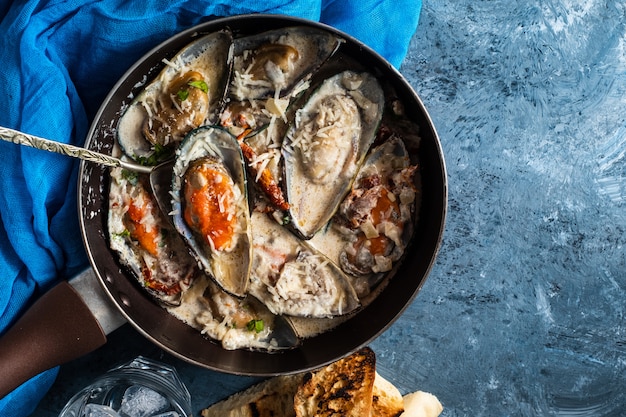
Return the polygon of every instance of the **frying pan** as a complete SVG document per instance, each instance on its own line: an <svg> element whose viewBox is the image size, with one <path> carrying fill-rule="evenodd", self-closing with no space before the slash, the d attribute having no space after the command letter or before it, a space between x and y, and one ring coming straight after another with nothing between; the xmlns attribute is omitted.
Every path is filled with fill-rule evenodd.
<svg viewBox="0 0 626 417"><path fill-rule="evenodd" d="M303 340L299 347L274 353L245 350L227 350L174 317L161 307L142 289L109 248L107 239L108 171L104 166L81 162L78 189L80 225L86 250L96 278L107 297L122 316L144 336L170 354L201 367L231 374L261 376L293 373L320 367L349 354L372 341L388 328L404 311L422 287L435 261L441 242L447 208L447 180L443 152L433 124L421 100L398 71L371 49L354 38L326 25L297 18L274 15L246 15L209 21L177 34L151 50L131 67L109 93L95 117L84 147L98 152L111 153L115 139L115 126L124 108L141 89L144 82L155 77L163 66L163 58L170 58L179 50L199 36L229 27L237 37L293 25L313 26L333 33L345 40L334 58L334 65L367 69L381 80L387 90L392 91L404 106L407 117L417 125L420 138L419 147L411 147L412 158L419 162L421 178L421 203L418 208L413 238L403 259L379 295L356 315L330 331ZM85 309L83 305L65 303L66 315L76 317ZM37 307L30 315L36 319L50 316ZM59 364L72 358L57 353ZM76 356L96 347L89 346L77 351ZM76 344L82 336L76 336ZM4 350L0 346L0 358Z"/></svg>

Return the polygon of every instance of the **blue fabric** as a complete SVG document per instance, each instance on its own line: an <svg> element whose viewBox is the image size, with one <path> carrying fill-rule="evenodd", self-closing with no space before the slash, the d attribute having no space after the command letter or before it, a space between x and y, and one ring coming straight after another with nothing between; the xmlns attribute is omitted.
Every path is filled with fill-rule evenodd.
<svg viewBox="0 0 626 417"><path fill-rule="evenodd" d="M421 4L421 0L192 0L153 0L144 2L121 0L26 0L20 1L0 0L0 125L67 143L82 146L90 122L108 91L131 64L159 42L184 29L207 20L208 16L226 16L256 12L286 14L324 22L340 29L369 45L398 67L407 51L409 41L417 26ZM76 193L78 163L70 158L0 141L0 335L4 332L36 298L60 280L69 278L88 264L79 232ZM0 401L0 415L18 417L30 414L53 382L57 368L32 379Z"/></svg>

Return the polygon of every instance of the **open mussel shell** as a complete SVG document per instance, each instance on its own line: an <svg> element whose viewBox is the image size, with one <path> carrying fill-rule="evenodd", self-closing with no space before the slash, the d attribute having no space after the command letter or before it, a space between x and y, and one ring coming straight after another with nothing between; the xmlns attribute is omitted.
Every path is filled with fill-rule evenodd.
<svg viewBox="0 0 626 417"><path fill-rule="evenodd" d="M190 43L169 60L162 60L165 66L154 80L150 82L130 104L118 122L117 139L123 152L132 159L153 165L159 162L163 153L169 155L171 150L194 128L213 122L223 105L232 67L232 33L225 29L199 38Z"/></svg>
<svg viewBox="0 0 626 417"><path fill-rule="evenodd" d="M415 182L418 166L411 164L410 157L400 136L394 135L381 144L373 148L362 165L355 179L351 192L341 205L333 220L333 225L347 241L344 247L339 254L339 264L345 272L357 277L368 276L369 286L374 286L393 266L403 255L413 233L413 219L417 197Z"/></svg>
<svg viewBox="0 0 626 417"><path fill-rule="evenodd" d="M377 79L369 73L346 70L324 80L306 100L305 104L296 112L294 123L290 127L283 142L282 149L284 164L284 186L289 206L290 227L304 239L309 239L327 224L348 192L358 170L375 138L382 117L385 99L383 91Z"/></svg>
<svg viewBox="0 0 626 417"><path fill-rule="evenodd" d="M230 95L237 100L255 100L274 96L278 90L280 97L288 94L301 81L311 76L337 49L343 40L330 32L307 26L294 26L273 30L241 38L235 40L234 51L235 57Z"/></svg>
<svg viewBox="0 0 626 417"><path fill-rule="evenodd" d="M243 298L237 298L223 291L207 275L197 277L193 284L182 296L181 305L168 307L168 311L173 315L210 338L220 342L225 349L230 350L243 348L269 351L295 348L300 341L290 322L284 317L275 315L269 311L265 305L255 298L249 295Z"/></svg>
<svg viewBox="0 0 626 417"><path fill-rule="evenodd" d="M228 132L218 127L207 126L196 129L189 134L176 152L176 160L173 171L172 190L172 219L176 228L186 241L204 271L226 292L238 297L244 297L247 291L251 260L251 242L250 217L247 196L247 186L244 160L237 140Z"/></svg>
<svg viewBox="0 0 626 417"><path fill-rule="evenodd" d="M264 213L254 212L252 216L252 224L254 249L252 270L249 289L250 293L260 300L275 314L299 317L328 318L347 314L358 308L360 304L356 292L343 272L327 257L294 235Z"/></svg>
<svg viewBox="0 0 626 417"><path fill-rule="evenodd" d="M107 224L110 248L118 254L121 263L127 266L143 288L162 304L169 305L178 305L182 294L189 285L197 272L196 263L189 253L185 244L159 209L156 201L151 192L146 178L137 173L126 171L121 168L112 168L111 173L111 181L109 193L109 206Z"/></svg>

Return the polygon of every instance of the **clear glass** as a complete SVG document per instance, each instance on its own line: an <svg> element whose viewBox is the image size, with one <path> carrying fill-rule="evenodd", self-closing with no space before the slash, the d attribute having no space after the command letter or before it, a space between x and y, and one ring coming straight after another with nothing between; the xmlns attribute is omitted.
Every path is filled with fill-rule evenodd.
<svg viewBox="0 0 626 417"><path fill-rule="evenodd" d="M179 377L175 369L162 363L139 356L130 362L112 369L97 379L72 397L60 413L58 417L188 417L192 415L191 398L189 391Z"/></svg>

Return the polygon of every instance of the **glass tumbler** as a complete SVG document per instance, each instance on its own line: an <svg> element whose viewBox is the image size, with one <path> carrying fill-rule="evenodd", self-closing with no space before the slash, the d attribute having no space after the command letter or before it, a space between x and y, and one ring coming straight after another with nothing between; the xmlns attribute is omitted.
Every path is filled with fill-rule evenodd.
<svg viewBox="0 0 626 417"><path fill-rule="evenodd" d="M110 370L73 396L60 413L58 417L190 417L192 413L190 393L179 377L175 369L162 363L140 356L129 362Z"/></svg>

